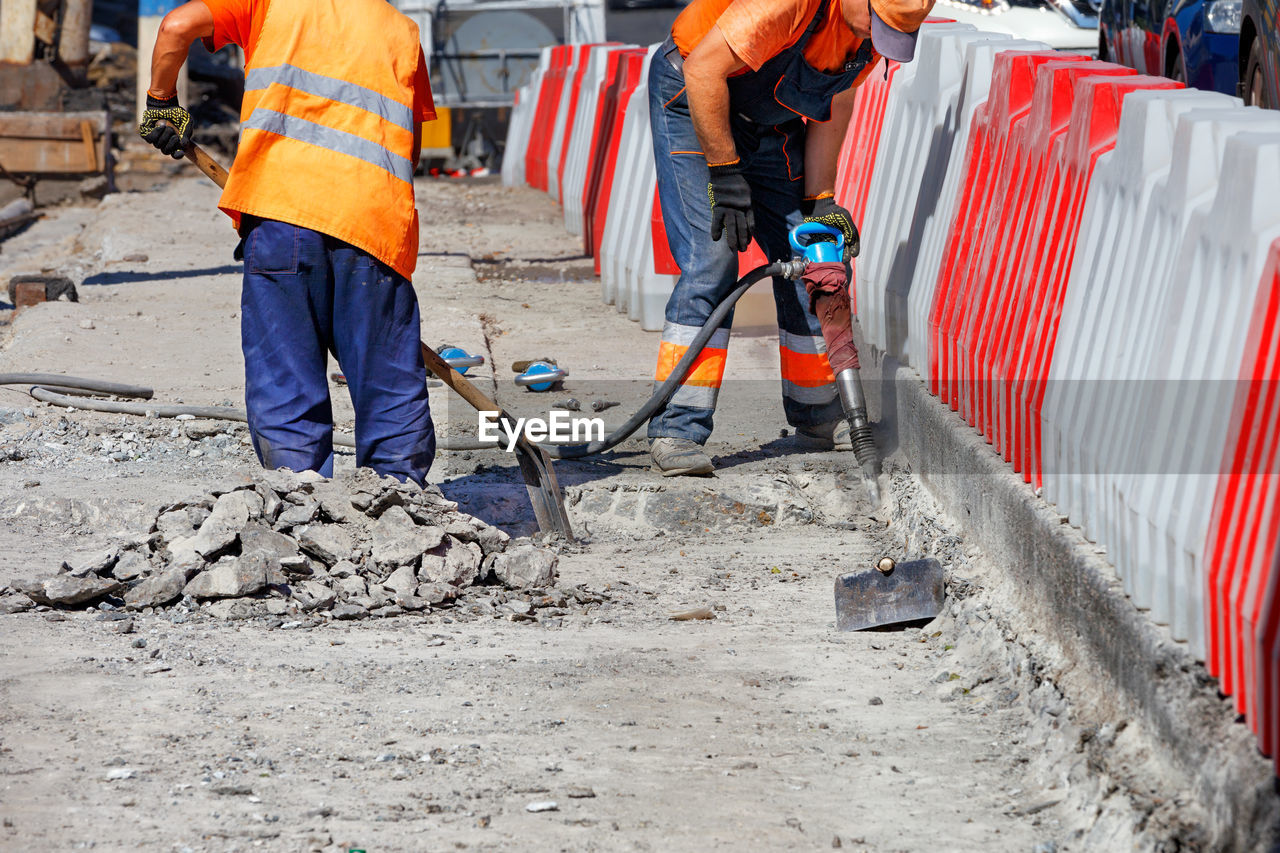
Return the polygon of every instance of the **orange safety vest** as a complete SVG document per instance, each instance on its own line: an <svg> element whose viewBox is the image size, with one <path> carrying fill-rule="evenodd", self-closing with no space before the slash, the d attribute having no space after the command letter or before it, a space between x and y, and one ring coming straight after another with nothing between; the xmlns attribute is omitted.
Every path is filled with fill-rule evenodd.
<svg viewBox="0 0 1280 853"><path fill-rule="evenodd" d="M413 189L414 83L421 53L418 25L383 0L271 0L247 66L240 143L219 206L239 225L240 213L288 223L326 234L364 250L408 279L416 266L418 221ZM430 104L430 92L418 94Z"/></svg>

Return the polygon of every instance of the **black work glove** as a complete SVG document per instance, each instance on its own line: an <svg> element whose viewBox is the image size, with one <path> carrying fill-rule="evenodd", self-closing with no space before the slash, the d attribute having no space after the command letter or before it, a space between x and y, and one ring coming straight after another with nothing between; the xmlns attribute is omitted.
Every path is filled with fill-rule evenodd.
<svg viewBox="0 0 1280 853"><path fill-rule="evenodd" d="M146 107L138 131L145 140L163 153L177 159L183 159L186 145L190 140L192 132L192 120L189 112L179 105L176 95L167 99L159 99L147 94Z"/></svg>
<svg viewBox="0 0 1280 853"><path fill-rule="evenodd" d="M837 228L842 231L845 239L845 261L857 257L860 251L859 233L848 210L837 204L832 196L827 195L812 199L807 198L802 201L801 210L805 222L816 222Z"/></svg>
<svg viewBox="0 0 1280 853"><path fill-rule="evenodd" d="M747 251L754 231L754 215L752 210L749 185L742 174L740 162L735 163L711 166L708 193L711 204L711 238L717 242L724 235L730 247L739 252Z"/></svg>

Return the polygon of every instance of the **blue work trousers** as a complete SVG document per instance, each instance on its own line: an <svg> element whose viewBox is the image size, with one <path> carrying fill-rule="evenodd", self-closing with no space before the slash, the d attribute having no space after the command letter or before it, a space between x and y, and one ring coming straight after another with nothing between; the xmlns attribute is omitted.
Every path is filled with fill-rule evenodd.
<svg viewBox="0 0 1280 853"><path fill-rule="evenodd" d="M362 250L316 231L276 221L246 217L243 230L245 271L242 295L242 338L246 376L246 406L253 445L265 469L311 470L333 476L332 411L326 370L328 353L333 353L345 375L355 411L356 463L382 474L423 485L435 454L435 435L429 407L424 364L420 350L420 318L416 295L409 281Z"/></svg>
<svg viewBox="0 0 1280 853"><path fill-rule="evenodd" d="M713 241L710 235L711 209L708 193L709 169L693 127L682 75L661 52L653 57L649 77L650 118L656 163L658 190L669 247L682 272L666 305L663 344L667 351L678 355L738 282L738 254L725 240ZM802 222L805 132L800 118L777 125L754 122L734 113L730 119L734 140L751 193L756 240L770 261L790 260L793 253L788 240L789 229ZM807 311L808 300L803 283L775 276L773 286L780 338L783 408L789 424L814 427L843 417L817 318ZM705 443L711 433L720 377L690 375L662 412L649 421L649 437L669 436ZM733 317L731 312L705 349L726 353ZM672 357L659 357L659 382Z"/></svg>

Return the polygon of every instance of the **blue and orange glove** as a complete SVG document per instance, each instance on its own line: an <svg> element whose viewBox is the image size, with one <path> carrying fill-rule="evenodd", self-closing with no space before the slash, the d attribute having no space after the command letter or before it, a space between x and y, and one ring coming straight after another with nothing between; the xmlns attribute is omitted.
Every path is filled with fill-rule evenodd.
<svg viewBox="0 0 1280 853"><path fill-rule="evenodd" d="M731 163L710 166L710 180L708 186L708 194L711 205L711 237L716 242L724 236L729 246L738 252L746 251L751 241L754 230L754 216L751 204L750 188L742 172L740 160L736 160Z"/></svg>

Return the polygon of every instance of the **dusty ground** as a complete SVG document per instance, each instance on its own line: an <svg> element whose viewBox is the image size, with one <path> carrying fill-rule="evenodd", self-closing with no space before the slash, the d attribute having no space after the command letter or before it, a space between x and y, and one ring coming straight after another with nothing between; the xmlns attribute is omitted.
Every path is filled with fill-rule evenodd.
<svg viewBox="0 0 1280 853"><path fill-rule="evenodd" d="M1132 803L1088 756L1063 704L984 589L980 555L964 548L902 469L894 476L891 508L874 511L847 475L849 456L799 453L786 436L776 382L776 338L757 332L736 337L712 448L721 468L716 478L666 482L649 471L638 440L603 460L558 465L584 545L561 556L561 587L608 588L611 597L552 622L516 623L467 610L304 628L172 613L141 615L128 635L94 612L0 615L0 848L32 850L704 850L709 849L1048 850L1149 847L1182 829L1136 824ZM60 372L151 385L158 400L240 405L236 243L208 182L193 177L63 210L2 246L0 276L56 268L80 284L80 302L39 305L1 329L0 371ZM427 340L485 353L487 386L520 414L545 414L552 399L620 400L604 417L615 425L647 394L658 340L599 300L599 283L549 198L482 183L421 182L422 254L416 278ZM20 388L0 391L0 583L53 570L66 554L138 526L160 503L198 493L219 477L255 468L242 427L66 412L33 402ZM922 629L844 635L833 631L832 581L839 572L905 551L938 553L952 570L955 599L947 615ZM505 453L443 453L433 476L465 509L520 534L533 529L522 486ZM571 371L564 392L536 396L511 384L510 361L552 355ZM432 404L447 435L474 431L474 415L436 388ZM713 606L715 621L670 622L671 611ZM340 425L351 425L344 392L335 388Z"/></svg>

